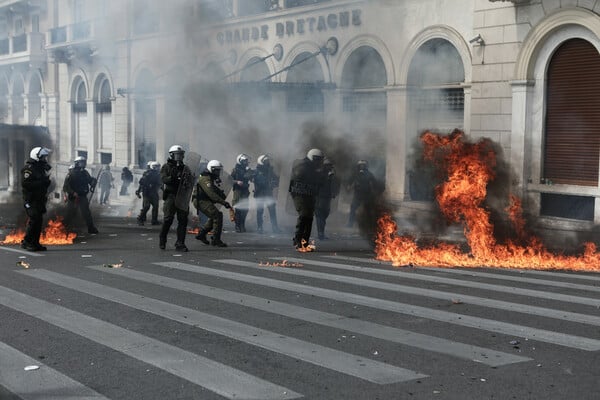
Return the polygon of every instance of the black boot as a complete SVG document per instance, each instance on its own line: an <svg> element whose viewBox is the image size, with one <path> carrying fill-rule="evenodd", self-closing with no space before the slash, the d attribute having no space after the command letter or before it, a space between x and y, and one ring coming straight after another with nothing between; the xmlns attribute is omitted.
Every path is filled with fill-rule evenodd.
<svg viewBox="0 0 600 400"><path fill-rule="evenodd" d="M202 242L207 245L209 245L209 240L208 242L207 236L208 230L202 228L199 232L195 237L196 239L201 241Z"/></svg>
<svg viewBox="0 0 600 400"><path fill-rule="evenodd" d="M221 239L213 238L211 242L212 245L218 247L227 247L227 244L222 241Z"/></svg>

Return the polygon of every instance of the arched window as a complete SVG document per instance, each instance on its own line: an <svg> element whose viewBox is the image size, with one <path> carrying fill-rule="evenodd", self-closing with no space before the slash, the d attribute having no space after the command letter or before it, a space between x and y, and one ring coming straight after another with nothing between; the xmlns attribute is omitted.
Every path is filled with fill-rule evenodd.
<svg viewBox="0 0 600 400"><path fill-rule="evenodd" d="M136 80L134 93L135 95L135 114L134 118L135 128L135 144L137 151L137 159L138 165L144 169L148 161L156 160L156 139L157 135L156 118L155 85L155 77L148 69L144 69L139 74Z"/></svg>
<svg viewBox="0 0 600 400"><path fill-rule="evenodd" d="M310 52L303 52L296 57L290 65L294 65L289 71L287 75L287 82L292 84L287 91L287 110L290 112L324 112L324 98L321 85L324 81L323 71L320 64L316 58Z"/></svg>
<svg viewBox="0 0 600 400"><path fill-rule="evenodd" d="M464 68L461 57L453 44L446 40L437 38L425 42L418 50L411 62L407 78L409 91L407 142L408 147L411 151L420 145L417 139L423 131L428 130L446 134L457 128L464 129L464 90L462 86L465 78ZM417 157L407 160L409 191L410 199L420 201L430 201L434 199L433 182L433 168Z"/></svg>
<svg viewBox="0 0 600 400"><path fill-rule="evenodd" d="M24 116L24 110L25 112L24 103L24 87L22 78L20 76L15 78L13 85L12 102L12 113L13 123L17 124L21 123Z"/></svg>
<svg viewBox="0 0 600 400"><path fill-rule="evenodd" d="M99 86L96 108L97 127L99 136L99 145L101 161L105 164L112 162L112 153L114 146L115 129L112 111L111 90L109 80L105 77L103 77Z"/></svg>
<svg viewBox="0 0 600 400"><path fill-rule="evenodd" d="M75 141L75 145L78 150L87 151L88 141L87 105L87 90L83 80L79 80L75 87L75 98L72 104L73 121L73 125Z"/></svg>
<svg viewBox="0 0 600 400"><path fill-rule="evenodd" d="M547 70L546 115L544 144L543 177L557 183L591 186L598 186L600 155L600 112L600 95L600 55L592 44L582 39L571 39L562 44L556 51L551 59Z"/></svg>
<svg viewBox="0 0 600 400"><path fill-rule="evenodd" d="M240 83L238 86L238 91L241 108L250 112L256 112L271 108L271 94L268 87L269 83L262 81L271 74L266 62L258 57L255 57L250 59L246 65L248 67L240 73Z"/></svg>

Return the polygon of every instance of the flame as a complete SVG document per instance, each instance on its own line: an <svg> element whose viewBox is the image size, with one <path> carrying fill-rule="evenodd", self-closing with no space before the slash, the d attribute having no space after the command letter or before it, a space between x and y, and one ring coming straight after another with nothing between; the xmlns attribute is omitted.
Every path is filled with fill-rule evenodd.
<svg viewBox="0 0 600 400"><path fill-rule="evenodd" d="M280 262L265 262L261 261L258 266L275 267L303 267L303 264L295 262L292 263L287 261L288 260L284 260Z"/></svg>
<svg viewBox="0 0 600 400"><path fill-rule="evenodd" d="M316 244L315 246L314 240L309 243L304 239L302 239L301 244L301 246L297 246L296 249L299 252L305 253L308 252L312 252L316 250Z"/></svg>
<svg viewBox="0 0 600 400"><path fill-rule="evenodd" d="M40 237L40 243L44 245L62 245L73 244L74 240L77 236L76 233L68 233L62 221L62 217L56 217L55 219L49 220L46 227ZM17 229L6 236L2 244L20 244L24 238L25 234L23 229Z"/></svg>
<svg viewBox="0 0 600 400"><path fill-rule="evenodd" d="M489 140L483 140L474 144L464 142L464 132L456 131L446 137L427 132L421 137L424 144L424 157L431 161L440 160L446 176L445 182L436 187L436 200L444 217L451 223L462 223L470 253L464 253L458 245L445 243L441 243L420 248L412 237L397 235L397 225L388 213L378 218L378 230L375 241L376 259L390 261L396 266L416 265L421 266L452 267L483 267L542 269L563 269L600 272L600 256L594 243L585 243L583 254L579 256L570 256L553 254L545 248L540 239L526 232L520 199L514 195L509 196L509 205L505 210L517 237L500 244L493 235L493 225L490 220L490 212L484 208L483 203L486 198L488 183L495 178L496 155Z"/></svg>
<svg viewBox="0 0 600 400"><path fill-rule="evenodd" d="M192 234L197 235L199 233L200 229L197 227L195 228L186 230L188 234Z"/></svg>

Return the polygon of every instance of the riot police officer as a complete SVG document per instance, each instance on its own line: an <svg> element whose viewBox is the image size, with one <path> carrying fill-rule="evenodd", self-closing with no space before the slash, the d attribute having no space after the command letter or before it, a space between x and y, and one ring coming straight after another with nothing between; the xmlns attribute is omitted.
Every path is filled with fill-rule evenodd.
<svg viewBox="0 0 600 400"><path fill-rule="evenodd" d="M233 193L232 204L235 209L235 232L246 232L245 222L249 207L249 196L250 192L249 188L250 182L253 178L254 172L249 166L250 159L248 155L242 153L237 156L235 165L231 173L231 177L233 181Z"/></svg>
<svg viewBox="0 0 600 400"><path fill-rule="evenodd" d="M321 177L320 170L324 157L323 152L319 149L314 148L308 151L306 157L294 161L291 174L291 178L289 188L298 216L295 232L295 235L293 239L295 247L299 250L307 251L309 248L309 243L315 209L316 197L318 193Z"/></svg>
<svg viewBox="0 0 600 400"><path fill-rule="evenodd" d="M48 175L51 168L46 159L49 155L51 150L44 147L35 147L30 152L30 157L21 171L21 182L24 205L28 219L25 236L21 244L22 248L29 251L45 251L46 247L40 244L40 237L42 229L43 219L43 214L46 213L47 194L51 181Z"/></svg>
<svg viewBox="0 0 600 400"><path fill-rule="evenodd" d="M279 177L275 172L271 163L271 157L268 155L262 155L258 157L256 171L254 178L254 193L257 215L257 233L263 233L263 218L265 205L268 209L273 233L281 233L277 223L276 204L273 194L273 190L279 186Z"/></svg>
<svg viewBox="0 0 600 400"><path fill-rule="evenodd" d="M161 167L160 172L161 180L164 186L163 191L163 210L164 218L162 228L159 235L159 248L164 250L166 246L167 235L176 215L178 224L177 229L177 238L175 244L175 249L180 251L187 252L188 250L185 243L189 209L187 208L183 209L176 206L176 198L182 179L192 174L188 166L183 163L185 151L180 145L172 145L169 150L169 157L166 163Z"/></svg>
<svg viewBox="0 0 600 400"><path fill-rule="evenodd" d="M358 160L355 171L350 178L347 185L348 189L352 191L353 195L347 225L347 227L352 227L356 217L356 213L359 208L364 205L381 191L380 185L374 175L368 170L368 162L365 160Z"/></svg>
<svg viewBox="0 0 600 400"><path fill-rule="evenodd" d="M142 209L141 209L137 219L139 225L144 225L148 211L152 206L151 219L151 225L159 225L158 219L159 191L161 183L160 168L160 164L154 160L148 163L147 169L143 174L139 181L139 186L135 193L137 197L143 199Z"/></svg>
<svg viewBox="0 0 600 400"><path fill-rule="evenodd" d="M202 172L196 185L192 197L195 208L207 216L208 220L200 230L196 238L206 244L210 244L207 238L208 231L213 233L211 244L218 247L228 247L221 239L223 224L223 213L216 208L215 204L223 204L228 210L232 206L225 200L226 196L224 192L218 186L218 184L223 166L221 162L217 160L212 160L207 163L206 169Z"/></svg>
<svg viewBox="0 0 600 400"><path fill-rule="evenodd" d="M95 227L89 206L88 192L94 192L97 183L97 179L91 176L86 169L87 161L85 157L79 156L74 161L74 167L67 175L64 182L63 189L67 196L68 208L68 212L66 220L70 222L77 211L78 208L86 223L88 229L88 233L97 234L99 230Z"/></svg>
<svg viewBox="0 0 600 400"><path fill-rule="evenodd" d="M321 173L321 181L316 202L315 211L315 215L318 237L321 241L327 239L325 232L326 221L330 213L331 207L331 201L339 194L340 184L336 176L333 162L326 157L323 162Z"/></svg>

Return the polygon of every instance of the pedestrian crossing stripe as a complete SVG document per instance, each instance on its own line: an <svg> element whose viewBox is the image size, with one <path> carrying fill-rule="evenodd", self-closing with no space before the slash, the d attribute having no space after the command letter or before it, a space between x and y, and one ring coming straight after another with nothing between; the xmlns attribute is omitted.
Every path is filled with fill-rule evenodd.
<svg viewBox="0 0 600 400"><path fill-rule="evenodd" d="M41 363L37 360L22 353L16 349L4 343L0 342L0 384L24 400L38 400L43 398L47 399L51 397L63 400L109 400L109 399L80 383ZM41 367L31 374L24 375L24 367L33 365Z"/></svg>
<svg viewBox="0 0 600 400"><path fill-rule="evenodd" d="M460 299L460 303L466 303L484 307L493 308L563 320L579 323L583 323L600 327L600 317L596 316L566 311L492 299L451 292L420 288L411 286L351 277L342 277L338 275L304 270L297 270L285 269L277 271L282 273L304 276L310 276L320 279L330 280L383 290L423 296L445 300ZM303 261L305 265L315 265L353 271L368 272L374 275L398 276L398 271L359 267L290 257L285 259L290 262L298 262ZM401 276L410 279L478 288L484 288L485 284L426 275L400 272ZM595 299L575 297L579 303L587 304L591 302L596 303ZM553 299L562 295L555 293L540 292L545 296ZM507 287L499 286L498 291L509 291ZM532 296L540 291L533 291ZM495 289L498 285L493 285ZM282 259L278 257L274 259Z"/></svg>
<svg viewBox="0 0 600 400"><path fill-rule="evenodd" d="M294 358L378 384L388 384L428 377L419 373L363 357L350 354L283 335L223 318L118 289L40 269L28 271L29 275L67 288L153 314L201 329L225 336Z"/></svg>
<svg viewBox="0 0 600 400"><path fill-rule="evenodd" d="M600 340L545 330L504 322L466 315L437 310L371 297L328 289L257 276L213 269L189 264L173 262L160 262L155 264L169 268L182 270L199 274L203 274L282 289L301 293L393 312L457 325L519 337L527 338L549 343L589 351L595 351L600 350ZM224 264L261 268L254 263L236 260L214 260ZM270 270L279 272L293 269L275 268Z"/></svg>
<svg viewBox="0 0 600 400"><path fill-rule="evenodd" d="M103 321L52 303L0 286L0 305L13 309L41 320L154 366L203 387L229 399L282 400L298 398L303 396L288 389L253 376L244 372L209 359Z"/></svg>
<svg viewBox="0 0 600 400"><path fill-rule="evenodd" d="M147 273L131 269L108 269L101 267L87 267L102 272L195 294L284 316L377 338L396 343L473 361L494 367L528 361L532 359L524 357L427 335L412 332L366 321L362 321L355 319L288 304L265 298L248 295L204 285Z"/></svg>

